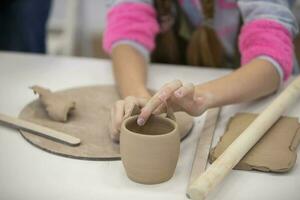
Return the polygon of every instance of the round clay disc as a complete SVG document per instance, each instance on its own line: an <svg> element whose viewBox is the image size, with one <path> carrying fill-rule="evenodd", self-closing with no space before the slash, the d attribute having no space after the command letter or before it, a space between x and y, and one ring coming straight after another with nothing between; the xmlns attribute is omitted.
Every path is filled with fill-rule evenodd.
<svg viewBox="0 0 300 200"><path fill-rule="evenodd" d="M68 98L76 101L76 109L70 113L67 123L58 122L51 120L38 99L28 104L21 112L19 116L22 119L72 135L81 139L81 144L78 146L71 146L53 141L49 139L23 131L20 131L25 139L35 146L52 153L68 157L91 160L109 160L120 159L119 144L114 142L110 139L108 127L110 108L119 97L116 88L111 85L104 86L94 86L75 88L57 92ZM179 127L182 140L186 137L190 131L193 125L193 118L183 112L179 112L174 114Z"/></svg>

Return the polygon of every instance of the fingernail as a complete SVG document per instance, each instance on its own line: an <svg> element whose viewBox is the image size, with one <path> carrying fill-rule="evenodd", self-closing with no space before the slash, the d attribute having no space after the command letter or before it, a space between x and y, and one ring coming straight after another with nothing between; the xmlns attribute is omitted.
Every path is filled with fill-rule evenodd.
<svg viewBox="0 0 300 200"><path fill-rule="evenodd" d="M143 126L145 124L145 120L141 117L138 117L137 122L137 123L139 126Z"/></svg>
<svg viewBox="0 0 300 200"><path fill-rule="evenodd" d="M175 96L178 97L182 97L182 91L179 90L175 92Z"/></svg>

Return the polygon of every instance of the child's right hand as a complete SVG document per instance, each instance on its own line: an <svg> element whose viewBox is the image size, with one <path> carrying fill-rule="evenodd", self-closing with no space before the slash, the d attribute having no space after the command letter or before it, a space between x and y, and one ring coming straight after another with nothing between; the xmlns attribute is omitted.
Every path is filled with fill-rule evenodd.
<svg viewBox="0 0 300 200"><path fill-rule="evenodd" d="M193 116L198 116L202 114L208 107L208 102L210 101L210 97L208 94L199 92L197 86L191 83L186 84L182 84L182 82L178 80L173 81L166 84L154 95L151 98L143 108L138 118L137 123L141 126L145 124L151 114L160 114L166 111L166 105L175 112L179 111L183 111Z"/></svg>
<svg viewBox="0 0 300 200"><path fill-rule="evenodd" d="M126 118L130 117L135 106L137 106L141 108L147 104L148 99L144 98L140 98L132 96L129 96L122 100L118 100L112 107L110 113L110 123L109 121L110 135L111 139L117 142L119 141L121 124Z"/></svg>

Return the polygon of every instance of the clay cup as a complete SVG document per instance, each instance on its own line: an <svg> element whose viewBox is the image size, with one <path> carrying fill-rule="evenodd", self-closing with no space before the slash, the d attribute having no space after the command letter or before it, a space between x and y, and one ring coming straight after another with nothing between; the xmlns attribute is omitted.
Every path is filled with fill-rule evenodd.
<svg viewBox="0 0 300 200"><path fill-rule="evenodd" d="M140 126L136 123L137 119L137 114L123 121L121 128L120 141L120 149L122 161L127 175L130 179L136 182L146 184L157 184L168 180L173 176L179 156L180 146L180 136L177 124L176 122L168 118L160 116L151 116L144 126Z"/></svg>

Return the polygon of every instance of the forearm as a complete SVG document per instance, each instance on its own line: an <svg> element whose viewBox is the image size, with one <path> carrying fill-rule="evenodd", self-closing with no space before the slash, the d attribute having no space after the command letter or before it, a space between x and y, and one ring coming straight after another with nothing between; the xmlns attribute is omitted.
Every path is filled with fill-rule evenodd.
<svg viewBox="0 0 300 200"><path fill-rule="evenodd" d="M147 69L147 64L144 57L135 49L129 45L125 44L120 44L114 48L111 55L113 64L113 68L114 74L118 89L120 93L121 97L132 96L149 98L150 95L146 87Z"/></svg>
<svg viewBox="0 0 300 200"><path fill-rule="evenodd" d="M197 92L199 95L202 94L207 97L207 101L208 107L214 107L231 104L245 102L257 99L264 96L268 95L276 91L280 84L280 77L277 71L270 62L262 59L256 59L245 65L240 68L234 72L230 74L219 79L208 82L197 86Z"/></svg>

